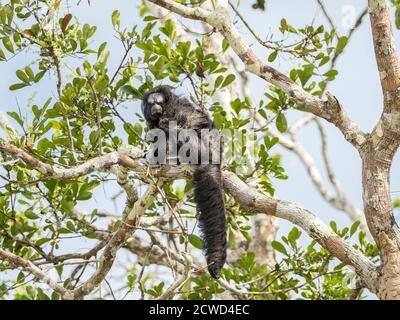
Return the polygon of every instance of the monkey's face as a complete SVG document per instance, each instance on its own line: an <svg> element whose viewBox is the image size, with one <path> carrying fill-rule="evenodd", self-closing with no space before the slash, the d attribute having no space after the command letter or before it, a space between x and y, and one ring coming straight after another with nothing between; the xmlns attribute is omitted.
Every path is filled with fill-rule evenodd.
<svg viewBox="0 0 400 320"><path fill-rule="evenodd" d="M155 93L150 94L147 99L147 105L149 109L152 120L156 120L160 118L162 116L164 109L165 102L165 98L163 94L159 92L155 92Z"/></svg>

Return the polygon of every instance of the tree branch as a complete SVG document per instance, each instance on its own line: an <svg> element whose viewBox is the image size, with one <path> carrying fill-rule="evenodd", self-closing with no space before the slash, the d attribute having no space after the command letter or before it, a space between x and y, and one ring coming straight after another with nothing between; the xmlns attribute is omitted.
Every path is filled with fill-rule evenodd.
<svg viewBox="0 0 400 320"><path fill-rule="evenodd" d="M103 171L116 164L120 164L131 169L138 166L137 162L130 157L139 158L143 157L143 152L139 149L133 147L129 150L122 148L117 152L113 152L106 155L91 159L79 165L67 169L54 166L43 162L37 159L27 152L20 148L0 140L0 152L6 153L14 158L22 160L24 163L38 171L47 177L62 180L68 180L75 179L96 171Z"/></svg>
<svg viewBox="0 0 400 320"><path fill-rule="evenodd" d="M388 159L392 159L400 144L400 61L393 36L390 9L386 0L369 0L368 5L375 52L376 59L379 72L384 99L384 106L383 113L380 120L371 134L373 147L377 151L376 155L379 161L384 162ZM385 143L380 142L385 141Z"/></svg>
<svg viewBox="0 0 400 320"><path fill-rule="evenodd" d="M199 7L190 8L171 0L150 0L148 1L165 8L180 15L194 20L198 20L205 21L210 14L210 12Z"/></svg>
<svg viewBox="0 0 400 320"><path fill-rule="evenodd" d="M30 261L16 255L10 252L0 249L0 260L6 260L28 272L29 272L36 276L41 282L46 284L53 290L61 296L65 296L68 292L68 290L61 286L43 271L38 267Z"/></svg>

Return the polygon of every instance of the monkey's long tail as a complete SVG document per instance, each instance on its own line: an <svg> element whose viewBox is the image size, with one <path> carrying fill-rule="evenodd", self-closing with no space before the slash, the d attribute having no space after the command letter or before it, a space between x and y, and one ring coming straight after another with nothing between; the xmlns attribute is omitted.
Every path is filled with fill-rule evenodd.
<svg viewBox="0 0 400 320"><path fill-rule="evenodd" d="M194 196L199 214L198 220L204 246L204 250L208 265L208 269L211 276L216 279L220 277L220 272L225 262L227 245L226 234L226 219L224 209L224 203L222 187L221 170L219 165L211 164L199 165L196 169L193 175Z"/></svg>

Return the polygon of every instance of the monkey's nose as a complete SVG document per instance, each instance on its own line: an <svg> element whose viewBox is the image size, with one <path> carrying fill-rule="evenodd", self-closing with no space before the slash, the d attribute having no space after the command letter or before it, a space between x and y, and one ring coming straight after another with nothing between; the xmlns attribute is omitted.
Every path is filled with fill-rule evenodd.
<svg viewBox="0 0 400 320"><path fill-rule="evenodd" d="M156 104L154 104L151 108L151 114L154 116L160 116L162 113L162 107L160 105Z"/></svg>

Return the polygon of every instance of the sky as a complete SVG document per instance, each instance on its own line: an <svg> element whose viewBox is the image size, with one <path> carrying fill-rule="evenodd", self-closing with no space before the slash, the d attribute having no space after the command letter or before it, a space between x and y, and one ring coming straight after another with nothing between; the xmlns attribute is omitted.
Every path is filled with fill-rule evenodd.
<svg viewBox="0 0 400 320"><path fill-rule="evenodd" d="M336 80L330 84L329 91L336 96L348 113L361 129L370 132L381 115L383 101L373 49L369 20L366 16L362 25L356 32L337 64L339 74ZM282 162L289 179L285 181L274 181L278 198L301 203L326 222L335 220L339 227L349 226L352 222L343 214L326 204L312 184L304 168L295 155L280 148ZM98 44L107 40L111 54L111 69L116 67L122 54L121 46L115 38L111 25L111 12L116 9L120 9L122 25L131 26L138 23L139 29L144 26L138 15L138 6L141 1L123 0L106 1L92 0L89 7L84 0L78 8L74 6L71 12L83 23L88 23L98 27L92 43ZM298 27L313 23L328 25L315 0L268 0L265 12L251 10L251 1L241 0L241 12L260 36L273 33L278 29L281 18L286 18L289 23ZM332 125L324 123L328 136L328 153L332 160L331 164L338 179L347 196L357 207L362 208L361 181L361 162L357 151L346 141L338 130ZM50 96L56 96L54 84L48 79L44 79L42 83L35 87L30 87L14 92L8 91L8 87L18 81L14 70L18 67L23 67L31 61L32 53L17 56L7 63L0 63L0 111L17 111L19 106L23 111L29 103L29 97L33 96L33 101L40 105ZM339 34L347 34L349 22L365 8L367 1L353 0L326 1L326 7L336 23ZM314 157L319 169L324 173L318 132L313 125L301 130L300 139L304 146ZM83 208L92 209L94 203L99 209L116 210L109 202L105 202L103 192L109 196L115 193L117 188L100 191L93 203L86 204ZM398 154L393 164L391 176L393 197L400 197L400 183L399 174L400 158ZM243 26L238 26L239 30L261 59L266 59L270 53L267 49L260 47ZM266 83L262 80L250 75L253 102L259 100L266 89ZM292 68L292 60L278 59L273 66L284 72ZM127 105L124 113L127 117L140 110L138 101ZM286 234L293 225L281 221L279 235ZM303 114L294 111L288 115L291 122ZM399 30L395 30L395 37L398 44L400 37ZM183 19L188 26L192 23ZM306 244L310 239L302 239Z"/></svg>

